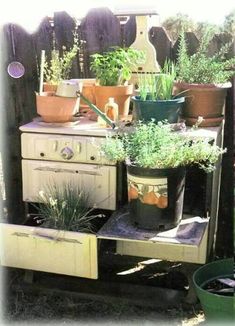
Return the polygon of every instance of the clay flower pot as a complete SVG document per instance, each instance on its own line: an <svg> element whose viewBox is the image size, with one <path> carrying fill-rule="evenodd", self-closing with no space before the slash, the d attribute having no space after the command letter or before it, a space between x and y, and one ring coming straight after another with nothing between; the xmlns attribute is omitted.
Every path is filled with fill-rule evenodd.
<svg viewBox="0 0 235 326"><path fill-rule="evenodd" d="M130 98L133 93L133 85L131 84L132 85L122 86L124 85L116 86L103 86L95 85L95 95L96 105L103 113L104 111L105 105L110 97L114 98L114 102L118 104L119 114L119 116L124 116L124 117L128 116L129 111L130 99Z"/></svg>
<svg viewBox="0 0 235 326"><path fill-rule="evenodd" d="M179 83L175 83L175 94L185 91L184 95L185 97L185 103L182 110L182 118L186 120L186 125L191 125L195 124L199 116L203 117L204 121L199 125L203 127L212 126L218 126L224 118L224 110L226 97L227 93L227 89L231 87L231 83L217 84L197 84Z"/></svg>
<svg viewBox="0 0 235 326"><path fill-rule="evenodd" d="M46 92L56 92L57 90L57 86L59 85L55 84L45 83L47 82L43 83L43 91Z"/></svg>
<svg viewBox="0 0 235 326"><path fill-rule="evenodd" d="M91 103L96 104L95 97L95 84L96 80L94 79L88 79L84 78L86 79L71 79L71 81L76 81L81 82L83 86L82 87L82 93ZM80 110L83 109L90 109L88 105L81 99L80 102Z"/></svg>
<svg viewBox="0 0 235 326"><path fill-rule="evenodd" d="M36 100L37 112L42 118L43 122L67 122L71 121L74 114L78 112L80 99L78 98L72 98L56 96L54 92L44 92L40 95L36 93Z"/></svg>

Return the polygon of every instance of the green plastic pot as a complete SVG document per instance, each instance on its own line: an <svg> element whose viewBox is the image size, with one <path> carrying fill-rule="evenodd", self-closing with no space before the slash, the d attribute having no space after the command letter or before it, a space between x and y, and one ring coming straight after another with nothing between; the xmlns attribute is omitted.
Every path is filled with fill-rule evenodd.
<svg viewBox="0 0 235 326"><path fill-rule="evenodd" d="M139 96L133 96L131 99L134 104L134 113L136 120L140 120L146 122L150 121L154 119L156 123L163 120L168 120L169 123L177 123L181 112L182 106L185 100L184 97L177 98L169 100L155 100L157 101L149 100L141 100Z"/></svg>
<svg viewBox="0 0 235 326"><path fill-rule="evenodd" d="M205 265L196 270L193 276L193 280L197 295L200 301L202 307L204 311L206 319L209 321L229 321L235 320L235 296L228 296L217 294L212 293L204 289L205 284L215 279L220 278L233 277L233 270L234 260L229 258L212 262Z"/></svg>

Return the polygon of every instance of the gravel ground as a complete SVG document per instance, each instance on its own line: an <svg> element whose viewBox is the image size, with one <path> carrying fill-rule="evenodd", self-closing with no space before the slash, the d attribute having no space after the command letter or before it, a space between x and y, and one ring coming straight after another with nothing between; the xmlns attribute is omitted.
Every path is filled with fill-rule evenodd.
<svg viewBox="0 0 235 326"><path fill-rule="evenodd" d="M7 294L1 295L2 319L1 325L27 325L25 324L34 325L90 325L94 324L111 325L122 325L126 324L137 325L181 325L186 326L201 325L205 324L204 315L198 304L186 309L182 307L178 309L171 309L163 310L146 307L141 307L130 304L104 302L93 300L75 298L68 295L59 295L52 292L48 293L30 293L30 291L25 292L20 285L20 279L17 275L13 273L10 278ZM17 284L17 291L14 289Z"/></svg>

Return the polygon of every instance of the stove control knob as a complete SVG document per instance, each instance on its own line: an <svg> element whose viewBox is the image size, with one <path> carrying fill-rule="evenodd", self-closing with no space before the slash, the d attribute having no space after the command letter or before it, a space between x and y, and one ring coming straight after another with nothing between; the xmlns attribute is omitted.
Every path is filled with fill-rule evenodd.
<svg viewBox="0 0 235 326"><path fill-rule="evenodd" d="M60 153L63 159L68 160L70 160L74 155L73 151L72 150L70 147L64 147L61 151Z"/></svg>

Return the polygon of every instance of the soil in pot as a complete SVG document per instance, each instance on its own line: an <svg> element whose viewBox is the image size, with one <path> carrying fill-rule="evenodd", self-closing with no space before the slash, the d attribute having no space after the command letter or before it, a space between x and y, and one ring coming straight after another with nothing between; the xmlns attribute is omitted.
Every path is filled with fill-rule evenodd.
<svg viewBox="0 0 235 326"><path fill-rule="evenodd" d="M128 197L131 222L138 227L144 229L164 231L176 227L180 222L182 217L185 179L185 169L181 167L173 169L153 169L141 168L133 166L127 166L128 190Z"/></svg>
<svg viewBox="0 0 235 326"><path fill-rule="evenodd" d="M155 101L149 100L142 100L137 96L131 98L134 104L134 115L136 120L141 120L145 122L148 122L154 119L156 123L163 120L168 120L169 123L177 123L181 112L182 106L184 102L184 97L174 99L170 100L159 100Z"/></svg>

